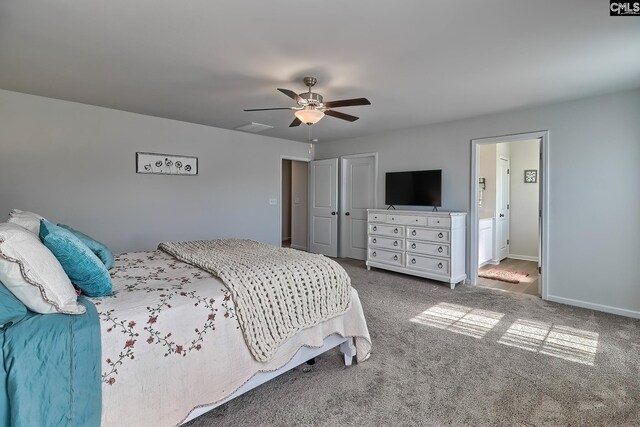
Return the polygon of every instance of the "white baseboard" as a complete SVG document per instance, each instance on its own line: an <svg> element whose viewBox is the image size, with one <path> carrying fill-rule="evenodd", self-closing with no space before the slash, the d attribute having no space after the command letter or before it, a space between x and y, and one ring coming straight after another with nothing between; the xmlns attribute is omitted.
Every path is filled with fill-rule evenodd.
<svg viewBox="0 0 640 427"><path fill-rule="evenodd" d="M303 251L307 251L307 248L305 246L301 246L292 244L291 243L290 248L299 250Z"/></svg>
<svg viewBox="0 0 640 427"><path fill-rule="evenodd" d="M538 257L535 257L523 255L510 254L506 257L509 258L519 260L531 261L538 262Z"/></svg>
<svg viewBox="0 0 640 427"><path fill-rule="evenodd" d="M632 310L619 308L600 304L592 303L584 301L561 297L551 295L547 295L547 300L559 303L585 308L608 313L629 317L634 318L640 319L640 311L636 311Z"/></svg>

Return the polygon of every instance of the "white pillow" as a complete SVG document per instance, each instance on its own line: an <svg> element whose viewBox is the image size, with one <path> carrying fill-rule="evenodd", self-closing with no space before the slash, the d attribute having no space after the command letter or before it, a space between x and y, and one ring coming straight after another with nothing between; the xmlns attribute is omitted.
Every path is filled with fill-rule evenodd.
<svg viewBox="0 0 640 427"><path fill-rule="evenodd" d="M68 277L55 257L40 241L36 235L15 224L3 223L0 226L0 282L32 311L43 314L55 313L80 314L85 312L85 307L77 303L77 295Z"/></svg>
<svg viewBox="0 0 640 427"><path fill-rule="evenodd" d="M28 230L37 235L39 235L40 225L40 221L45 218L37 214L30 212L15 209L11 211L8 221L10 223L16 224Z"/></svg>

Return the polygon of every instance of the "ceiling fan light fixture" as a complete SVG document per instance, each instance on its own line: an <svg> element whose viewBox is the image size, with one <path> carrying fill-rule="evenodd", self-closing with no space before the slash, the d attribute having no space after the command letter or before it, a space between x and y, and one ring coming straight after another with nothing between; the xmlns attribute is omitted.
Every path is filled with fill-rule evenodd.
<svg viewBox="0 0 640 427"><path fill-rule="evenodd" d="M312 125L316 123L322 119L325 114L321 111L314 108L305 107L304 109L296 111L294 114L300 121L308 125Z"/></svg>

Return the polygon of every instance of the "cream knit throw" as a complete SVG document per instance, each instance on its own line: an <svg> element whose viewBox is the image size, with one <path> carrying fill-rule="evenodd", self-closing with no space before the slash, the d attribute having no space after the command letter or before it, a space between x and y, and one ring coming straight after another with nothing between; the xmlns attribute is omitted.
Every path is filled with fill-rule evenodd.
<svg viewBox="0 0 640 427"><path fill-rule="evenodd" d="M290 249L279 248L250 240L233 240L186 241L160 243L159 248L180 260L205 270L219 277L231 292L242 332L249 349L256 360L264 362L268 361L282 343L300 331L343 313L349 308L350 296L350 278L342 267L326 257Z"/></svg>

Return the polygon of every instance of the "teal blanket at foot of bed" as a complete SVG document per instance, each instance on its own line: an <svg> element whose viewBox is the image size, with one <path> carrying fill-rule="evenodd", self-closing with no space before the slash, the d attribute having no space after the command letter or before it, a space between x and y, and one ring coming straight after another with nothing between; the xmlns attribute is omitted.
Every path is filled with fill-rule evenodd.
<svg viewBox="0 0 640 427"><path fill-rule="evenodd" d="M86 313L81 315L48 314L42 315L29 312L22 320L1 330L2 362L0 375L0 424L14 427L49 426L99 426L101 417L101 345L99 319L95 306L82 296L78 302L86 307Z"/></svg>

